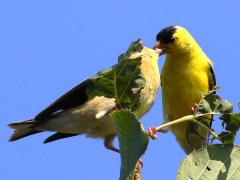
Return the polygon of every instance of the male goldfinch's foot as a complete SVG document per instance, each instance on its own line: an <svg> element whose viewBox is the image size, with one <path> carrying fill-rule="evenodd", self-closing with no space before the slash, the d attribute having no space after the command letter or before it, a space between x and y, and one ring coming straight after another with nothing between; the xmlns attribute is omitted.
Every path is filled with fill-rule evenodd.
<svg viewBox="0 0 240 180"><path fill-rule="evenodd" d="M165 129L161 129L160 131L157 132L167 133L169 129L167 128L163 128Z"/></svg>
<svg viewBox="0 0 240 180"><path fill-rule="evenodd" d="M157 138L157 134L156 136L157 129L155 127L152 127L148 128L148 129L147 133L150 138L154 140L158 139Z"/></svg>
<svg viewBox="0 0 240 180"><path fill-rule="evenodd" d="M193 107L191 109L193 113L195 113L198 107L198 104L196 103L194 103Z"/></svg>

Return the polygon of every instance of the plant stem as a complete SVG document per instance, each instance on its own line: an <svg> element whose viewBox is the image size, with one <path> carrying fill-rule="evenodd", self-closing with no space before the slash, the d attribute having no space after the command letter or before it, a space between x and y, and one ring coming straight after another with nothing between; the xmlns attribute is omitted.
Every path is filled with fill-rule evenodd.
<svg viewBox="0 0 240 180"><path fill-rule="evenodd" d="M167 123L165 123L157 127L156 128L157 132L161 132L164 128L174 125L184 122L188 121L193 120L196 118L194 115L188 115L186 116L185 116L181 118L175 120Z"/></svg>
<svg viewBox="0 0 240 180"><path fill-rule="evenodd" d="M206 130L211 134L212 134L215 139L220 139L218 135L211 129L204 124L197 120L196 121L196 116L194 115L189 115L185 116L181 118L175 120L161 125L157 127L156 128L157 132L161 132L164 128L174 125L188 121L191 121L197 124ZM206 114L202 115L198 115L197 117L205 116Z"/></svg>

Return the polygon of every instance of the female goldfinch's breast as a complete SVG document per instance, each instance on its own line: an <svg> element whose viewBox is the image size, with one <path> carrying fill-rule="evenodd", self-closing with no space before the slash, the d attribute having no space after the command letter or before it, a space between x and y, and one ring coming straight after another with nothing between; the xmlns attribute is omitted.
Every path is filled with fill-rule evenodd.
<svg viewBox="0 0 240 180"><path fill-rule="evenodd" d="M145 87L141 90L140 101L140 105L137 110L136 112L136 116L139 117L140 117L144 114L149 111L153 104L155 99L156 99L157 92L160 86L160 75L158 67L157 59L151 59L147 58L142 60L141 69L141 70L146 82ZM157 58L159 57L155 57L153 58Z"/></svg>
<svg viewBox="0 0 240 180"><path fill-rule="evenodd" d="M173 120L181 117L191 113L191 108L194 104L199 102L201 98L203 93L209 91L209 83L207 71L207 66L206 66L208 62L195 60L188 63L185 63L167 62L164 66L162 73L162 87L163 99L164 113L168 120Z"/></svg>

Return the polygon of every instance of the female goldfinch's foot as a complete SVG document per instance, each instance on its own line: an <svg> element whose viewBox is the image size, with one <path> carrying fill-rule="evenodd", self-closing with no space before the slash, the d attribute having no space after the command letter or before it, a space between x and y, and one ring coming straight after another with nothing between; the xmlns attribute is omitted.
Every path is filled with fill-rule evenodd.
<svg viewBox="0 0 240 180"><path fill-rule="evenodd" d="M143 167L143 163L141 159L139 159L136 165L136 166L134 174L134 180L136 179L137 180L141 180L142 178L141 172Z"/></svg>
<svg viewBox="0 0 240 180"><path fill-rule="evenodd" d="M104 146L108 149L118 153L120 153L120 150L115 147L114 147L113 143L115 136L115 134L111 134L113 135L110 135L106 137L105 136L104 142Z"/></svg>
<svg viewBox="0 0 240 180"><path fill-rule="evenodd" d="M192 113L195 113L198 107L198 104L196 103L195 102L192 108L191 107Z"/></svg>
<svg viewBox="0 0 240 180"><path fill-rule="evenodd" d="M157 129L155 127L152 127L148 128L148 129L147 133L150 138L154 140L158 139L157 138L157 134L156 136Z"/></svg>
<svg viewBox="0 0 240 180"><path fill-rule="evenodd" d="M140 158L138 161L139 168L142 169L143 167L143 162Z"/></svg>

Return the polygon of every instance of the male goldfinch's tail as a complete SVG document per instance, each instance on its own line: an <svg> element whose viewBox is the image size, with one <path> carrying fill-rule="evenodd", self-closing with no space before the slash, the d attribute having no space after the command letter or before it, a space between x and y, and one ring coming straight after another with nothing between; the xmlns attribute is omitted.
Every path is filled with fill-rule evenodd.
<svg viewBox="0 0 240 180"><path fill-rule="evenodd" d="M13 141L23 138L27 136L41 132L42 131L37 131L33 129L33 126L36 122L33 120L28 120L24 121L10 124L8 126L14 130L12 135L9 140L9 141Z"/></svg>
<svg viewBox="0 0 240 180"><path fill-rule="evenodd" d="M208 145L208 140L209 132L206 130L191 122L187 123L183 123L172 127L171 130L175 135L177 140L184 151L188 154L195 150L201 149L202 148Z"/></svg>

